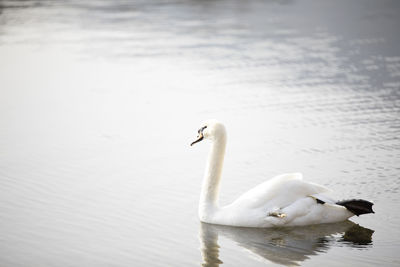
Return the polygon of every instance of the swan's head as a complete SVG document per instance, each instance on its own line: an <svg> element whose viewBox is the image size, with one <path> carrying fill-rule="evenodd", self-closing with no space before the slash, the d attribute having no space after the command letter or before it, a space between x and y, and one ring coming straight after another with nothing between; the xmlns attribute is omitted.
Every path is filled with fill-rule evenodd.
<svg viewBox="0 0 400 267"><path fill-rule="evenodd" d="M193 142L192 141L191 146L205 139L215 140L219 139L224 138L226 137L226 133L225 126L221 123L216 120L209 120L202 124L202 125L198 131L197 139Z"/></svg>

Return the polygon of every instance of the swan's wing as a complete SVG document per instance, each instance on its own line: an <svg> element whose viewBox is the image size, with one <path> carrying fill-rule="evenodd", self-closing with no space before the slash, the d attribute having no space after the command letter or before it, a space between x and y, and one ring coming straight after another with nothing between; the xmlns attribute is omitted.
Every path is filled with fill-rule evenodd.
<svg viewBox="0 0 400 267"><path fill-rule="evenodd" d="M253 188L242 195L235 201L231 204L249 209L247 208L259 208L263 207L267 210L279 209L288 206L297 200L308 196L312 196L321 193L330 191L329 189L323 186L309 182L303 181L301 173L293 173L291 174L285 174L277 176Z"/></svg>

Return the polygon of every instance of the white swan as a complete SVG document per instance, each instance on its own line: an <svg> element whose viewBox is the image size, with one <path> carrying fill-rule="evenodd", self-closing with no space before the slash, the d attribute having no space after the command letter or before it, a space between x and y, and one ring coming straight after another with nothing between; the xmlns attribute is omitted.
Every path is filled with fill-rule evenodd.
<svg viewBox="0 0 400 267"><path fill-rule="evenodd" d="M350 200L338 202L323 194L331 190L323 186L302 180L302 175L298 173L279 175L249 190L229 205L219 208L218 200L219 188L227 139L225 128L223 124L215 120L209 120L198 131L198 138L191 145L206 139L212 140L213 144L208 160L202 186L199 207L199 217L202 222L215 224L248 227L294 226L338 222L346 220L354 215L373 213L372 207L373 203L363 200Z"/></svg>

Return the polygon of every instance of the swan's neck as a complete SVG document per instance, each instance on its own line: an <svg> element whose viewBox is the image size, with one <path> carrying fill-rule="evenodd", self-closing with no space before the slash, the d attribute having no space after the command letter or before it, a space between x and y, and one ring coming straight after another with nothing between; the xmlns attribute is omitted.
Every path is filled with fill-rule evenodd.
<svg viewBox="0 0 400 267"><path fill-rule="evenodd" d="M222 135L213 141L212 149L211 149L206 167L205 175L203 181L200 199L199 206L199 215L202 221L206 221L217 209L218 211L219 203L218 204L219 196L219 188L221 177L225 152L226 144L226 135Z"/></svg>

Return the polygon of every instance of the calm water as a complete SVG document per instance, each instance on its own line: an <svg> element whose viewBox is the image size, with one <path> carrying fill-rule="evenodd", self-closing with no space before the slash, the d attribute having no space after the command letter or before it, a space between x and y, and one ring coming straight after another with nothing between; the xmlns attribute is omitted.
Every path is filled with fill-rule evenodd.
<svg viewBox="0 0 400 267"><path fill-rule="evenodd" d="M127 1L6 1L2 0L0 7L0 266L201 266L270 266L279 265L330 266L400 266L400 45L400 2L395 0L315 1L252 1L229 0ZM246 190L275 175L287 172L302 172L307 179L327 186L336 191L338 198L362 198L374 201L376 214L363 216L340 224L281 229L247 229L200 224L197 218L197 204L208 144L189 147L202 120L216 117L227 125L229 139L221 196L221 203L228 203Z"/></svg>

